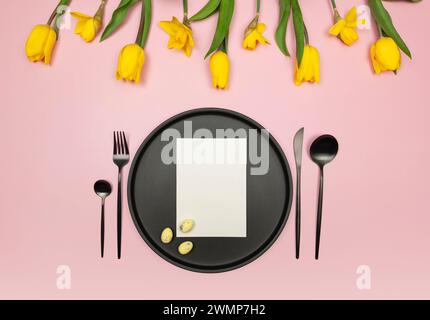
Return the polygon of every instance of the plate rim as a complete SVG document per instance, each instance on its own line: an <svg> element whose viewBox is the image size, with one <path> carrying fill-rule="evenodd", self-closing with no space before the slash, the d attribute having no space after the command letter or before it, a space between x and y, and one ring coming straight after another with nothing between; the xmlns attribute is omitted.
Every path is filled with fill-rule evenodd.
<svg viewBox="0 0 430 320"><path fill-rule="evenodd" d="M139 224L133 203L131 192L132 185L134 178L137 161L146 147L159 132L163 128L172 123L176 122L182 118L200 114L201 113L212 113L231 116L250 123L259 129L265 129L262 125L253 119L239 112L230 109L210 107L197 108L186 110L168 118L151 131L141 144L135 153L129 170L127 182L127 202L134 225L141 237L154 253L164 260L179 268L194 272L203 273L220 273L234 270L245 266L259 258L270 249L282 233L289 218L292 206L293 190L292 176L291 169L286 156L282 148L273 136L269 131L269 142L273 144L281 158L283 165L286 169L288 177L287 181L289 188L289 200L286 209L283 213L285 217L276 232L272 234L270 241L267 242L261 250L246 260L232 266L214 269L206 269L193 267L176 261L165 255L156 248L142 231Z"/></svg>

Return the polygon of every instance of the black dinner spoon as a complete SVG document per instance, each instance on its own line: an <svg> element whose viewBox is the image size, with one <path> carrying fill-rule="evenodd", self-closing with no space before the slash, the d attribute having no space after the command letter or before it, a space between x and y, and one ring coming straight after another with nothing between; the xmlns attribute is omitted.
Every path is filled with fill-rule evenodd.
<svg viewBox="0 0 430 320"><path fill-rule="evenodd" d="M310 155L313 162L317 164L320 170L320 174L319 193L318 202L317 219L316 236L315 259L319 258L320 237L321 233L322 210L323 198L324 172L324 166L333 160L336 156L338 152L338 143L334 136L328 135L324 135L317 138L312 144L310 148Z"/></svg>

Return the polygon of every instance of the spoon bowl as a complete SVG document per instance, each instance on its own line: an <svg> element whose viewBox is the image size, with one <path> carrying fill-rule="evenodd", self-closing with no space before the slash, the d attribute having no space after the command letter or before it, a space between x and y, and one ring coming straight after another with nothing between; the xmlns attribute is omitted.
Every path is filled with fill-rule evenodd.
<svg viewBox="0 0 430 320"><path fill-rule="evenodd" d="M104 210L105 204L105 200L110 194L112 190L110 183L104 180L98 180L94 185L94 190L97 195L102 199L101 216L101 256L103 259L104 253L104 243L105 223L105 215Z"/></svg>
<svg viewBox="0 0 430 320"><path fill-rule="evenodd" d="M335 158L338 152L339 147L336 138L330 135L324 135L317 138L312 144L310 150L310 155L312 160L320 167L324 166Z"/></svg>
<svg viewBox="0 0 430 320"><path fill-rule="evenodd" d="M98 180L94 185L94 190L97 195L101 198L104 199L109 196L112 190L110 183L104 180Z"/></svg>

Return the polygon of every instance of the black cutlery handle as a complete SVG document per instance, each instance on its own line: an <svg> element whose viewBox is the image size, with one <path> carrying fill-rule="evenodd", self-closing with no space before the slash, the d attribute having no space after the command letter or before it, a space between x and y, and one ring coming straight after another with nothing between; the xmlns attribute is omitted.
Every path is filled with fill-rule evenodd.
<svg viewBox="0 0 430 320"><path fill-rule="evenodd" d="M321 167L320 172L319 195L318 200L317 220L316 233L316 240L315 255L315 259L317 259L318 261L319 256L320 238L321 232L322 214L323 196L324 176L323 170Z"/></svg>
<svg viewBox="0 0 430 320"><path fill-rule="evenodd" d="M103 259L104 255L104 246L105 228L105 202L103 198L102 202L101 213L101 256Z"/></svg>
<svg viewBox="0 0 430 320"><path fill-rule="evenodd" d="M121 248L122 228L122 192L121 187L122 183L122 177L121 170L119 170L118 175L118 186L117 207L117 255L118 259L121 259Z"/></svg>
<svg viewBox="0 0 430 320"><path fill-rule="evenodd" d="M297 169L297 174L296 195L296 209L295 226L295 230L296 250L296 259L299 259L300 253L300 242L301 222L301 175L299 169Z"/></svg>

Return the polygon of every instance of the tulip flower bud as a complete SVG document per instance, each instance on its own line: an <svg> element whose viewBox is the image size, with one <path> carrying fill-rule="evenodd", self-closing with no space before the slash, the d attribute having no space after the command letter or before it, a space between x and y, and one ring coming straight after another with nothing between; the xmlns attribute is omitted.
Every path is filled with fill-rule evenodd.
<svg viewBox="0 0 430 320"><path fill-rule="evenodd" d="M225 52L221 51L217 51L211 56L210 63L210 70L212 75L212 79L214 88L224 89L228 86L229 74L230 65L229 61L228 56Z"/></svg>
<svg viewBox="0 0 430 320"><path fill-rule="evenodd" d="M144 49L137 44L129 44L122 49L119 57L117 70L116 75L118 80L134 81L135 83L139 83L142 69L145 60Z"/></svg>
<svg viewBox="0 0 430 320"><path fill-rule="evenodd" d="M54 48L56 43L57 35L54 29L48 25L36 25L32 30L27 40L25 48L26 54L30 61L35 62L40 61L44 61L45 64L50 64L52 52Z"/></svg>
<svg viewBox="0 0 430 320"><path fill-rule="evenodd" d="M320 66L319 53L316 48L309 45L305 45L302 60L300 66L296 65L295 84L299 86L304 81L313 83L314 82L318 83L320 80Z"/></svg>
<svg viewBox="0 0 430 320"><path fill-rule="evenodd" d="M376 74L386 71L396 71L400 68L401 62L401 56L400 51L397 45L393 39L389 37L381 37L376 43L372 45L370 52L373 67Z"/></svg>

